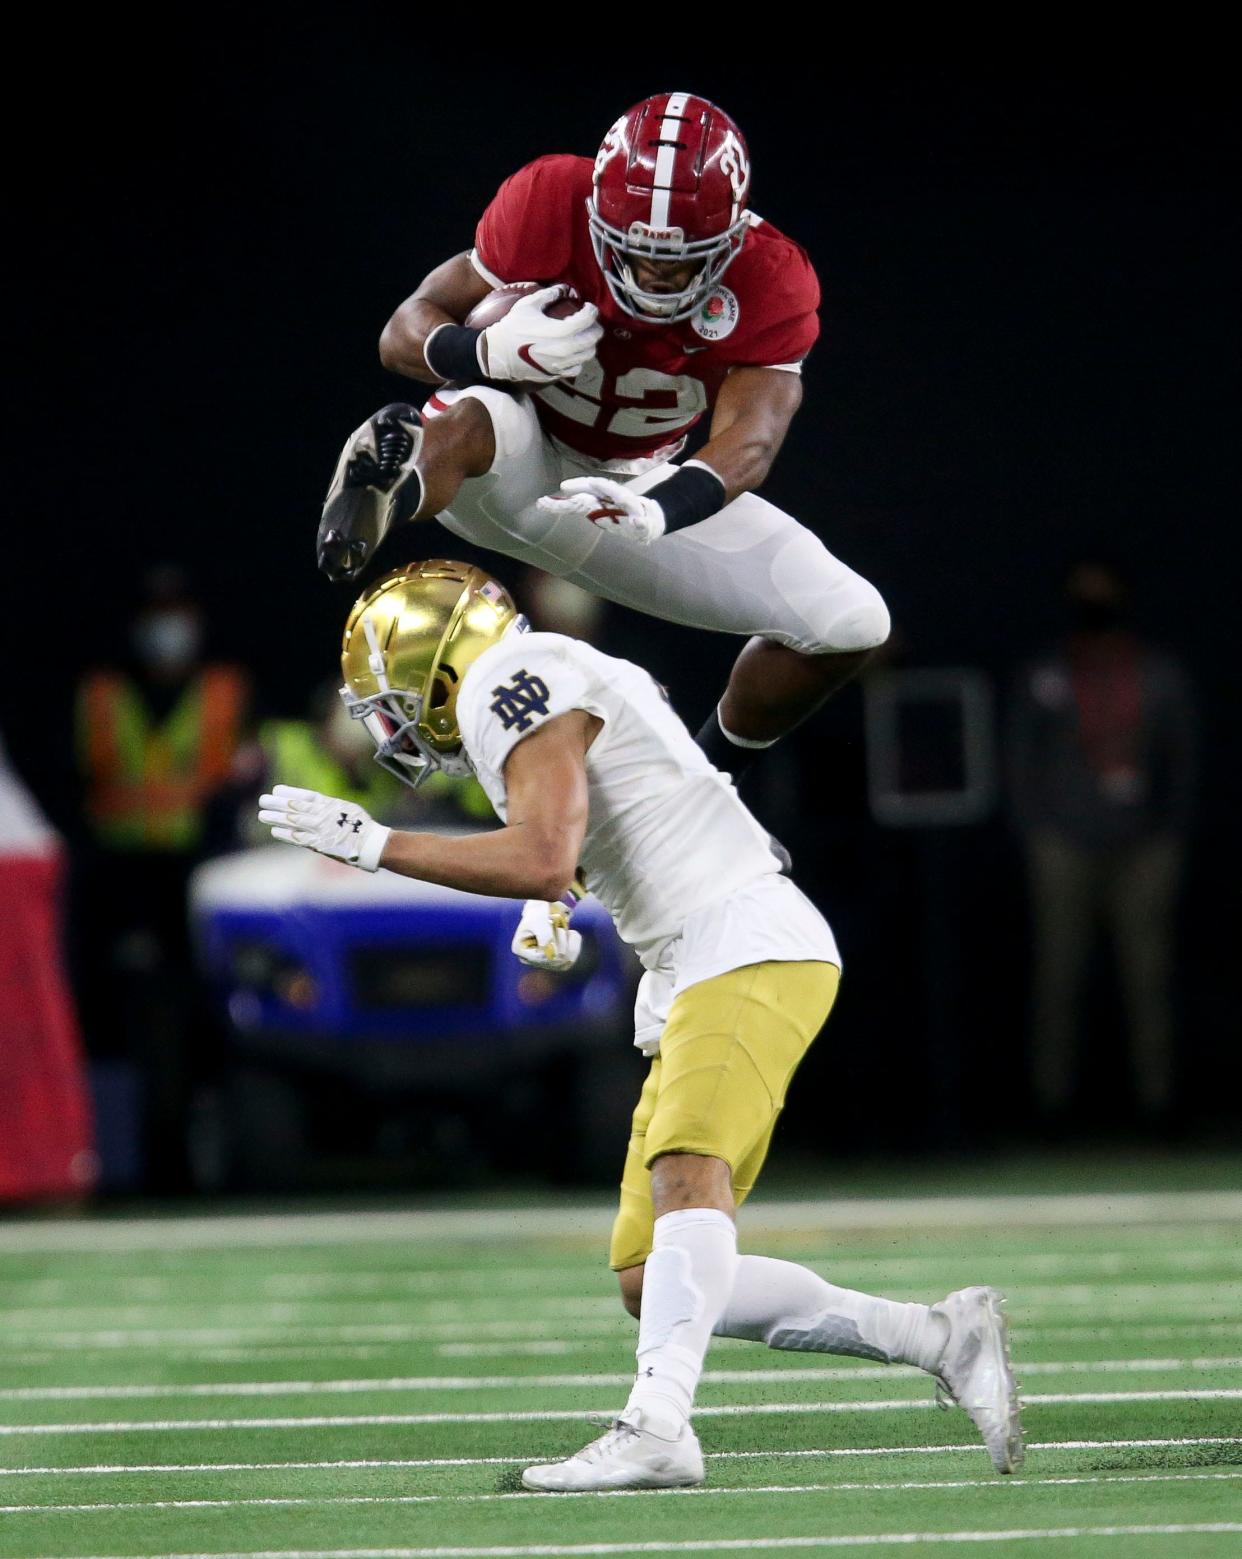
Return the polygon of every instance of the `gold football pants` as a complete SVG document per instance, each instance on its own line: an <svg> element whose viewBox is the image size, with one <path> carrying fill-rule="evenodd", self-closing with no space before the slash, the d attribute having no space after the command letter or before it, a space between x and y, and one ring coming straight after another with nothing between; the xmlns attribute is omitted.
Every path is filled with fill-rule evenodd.
<svg viewBox="0 0 1242 1559"><path fill-rule="evenodd" d="M764 1161L791 1076L826 1019L836 996L840 970L824 961L772 962L744 966L688 987L674 999L661 1039L661 1052L653 1061L634 1114L610 1250L610 1266L618 1271L644 1262L652 1247L653 1221L650 1166L662 1153L681 1152L716 1157L729 1164L736 1204L740 1204L754 1186Z"/></svg>

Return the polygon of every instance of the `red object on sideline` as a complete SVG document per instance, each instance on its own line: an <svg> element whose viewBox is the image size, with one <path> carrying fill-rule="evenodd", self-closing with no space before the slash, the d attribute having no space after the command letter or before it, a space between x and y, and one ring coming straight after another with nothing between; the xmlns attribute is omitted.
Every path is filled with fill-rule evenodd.
<svg viewBox="0 0 1242 1559"><path fill-rule="evenodd" d="M17 854L7 854L0 838L0 1203L84 1197L93 1187L97 1172L90 1107L77 1018L64 973L61 954L60 893L64 858L54 835Z"/></svg>

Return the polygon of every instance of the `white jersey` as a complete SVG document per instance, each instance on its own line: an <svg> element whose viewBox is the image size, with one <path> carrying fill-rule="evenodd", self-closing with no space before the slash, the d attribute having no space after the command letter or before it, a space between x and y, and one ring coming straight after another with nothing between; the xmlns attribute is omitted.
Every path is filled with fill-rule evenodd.
<svg viewBox="0 0 1242 1559"><path fill-rule="evenodd" d="M830 929L814 907L780 871L766 834L740 800L730 780L711 764L647 671L560 634L512 634L480 656L464 677L456 705L463 744L500 819L507 817L504 763L515 745L549 719L573 709L584 709L604 722L587 754L588 820L579 862L588 888L608 910L622 939L634 947L664 993L654 1004L652 1023L658 1028L669 1000L682 988L730 969L768 960L840 961Z"/></svg>

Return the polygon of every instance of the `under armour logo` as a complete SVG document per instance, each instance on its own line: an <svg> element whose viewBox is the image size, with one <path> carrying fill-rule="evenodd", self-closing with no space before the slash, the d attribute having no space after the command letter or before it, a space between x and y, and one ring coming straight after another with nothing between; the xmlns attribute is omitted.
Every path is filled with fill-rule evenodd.
<svg viewBox="0 0 1242 1559"><path fill-rule="evenodd" d="M645 1370L641 1371L640 1374L647 1377L654 1377L655 1372L653 1366L648 1366Z"/></svg>
<svg viewBox="0 0 1242 1559"><path fill-rule="evenodd" d="M362 826L362 822L361 818L357 818L350 822L348 813L342 812L339 817L338 822L338 826L344 828L348 826L355 834L360 833Z"/></svg>
<svg viewBox="0 0 1242 1559"><path fill-rule="evenodd" d="M546 716L548 712L549 689L541 678L531 675L523 668L515 673L509 685L496 686L493 690L493 700L489 708L501 721L506 732L514 727L522 734L531 727L534 715Z"/></svg>

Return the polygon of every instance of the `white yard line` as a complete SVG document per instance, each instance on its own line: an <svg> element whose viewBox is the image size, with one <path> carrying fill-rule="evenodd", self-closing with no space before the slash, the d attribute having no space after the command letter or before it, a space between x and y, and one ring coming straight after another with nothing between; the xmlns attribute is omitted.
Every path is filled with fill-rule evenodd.
<svg viewBox="0 0 1242 1559"><path fill-rule="evenodd" d="M1011 1326L1011 1336L1022 1339L1098 1340L1110 1338L1150 1340L1178 1336L1188 1331L1196 1333L1242 1335L1242 1321L1206 1321L1189 1319L1185 1321L1154 1324L1098 1326L1026 1326L1019 1324Z"/></svg>
<svg viewBox="0 0 1242 1559"><path fill-rule="evenodd" d="M485 1240L574 1235L594 1240L606 1235L615 1215L614 1201L591 1204L510 1209L441 1209L428 1211L202 1217L137 1220L124 1219L0 1225L0 1251L12 1253L252 1248L408 1243L441 1239ZM766 1230L778 1232L939 1226L995 1228L1116 1225L1142 1223L1242 1222L1242 1191L1140 1193L1120 1191L1077 1195L954 1196L794 1201L751 1204L742 1217L747 1238L756 1239Z"/></svg>
<svg viewBox="0 0 1242 1559"><path fill-rule="evenodd" d="M563 1289L567 1283L582 1284L584 1266L532 1266L528 1263L411 1270L404 1266L387 1271L318 1271L253 1274L246 1271L183 1271L161 1276L137 1276L123 1272L104 1273L92 1269L56 1278L28 1278L0 1273L0 1295L52 1300L101 1287L135 1299L161 1300L169 1296L181 1296L198 1285L213 1293L230 1286L276 1298L303 1297L341 1298L366 1297L389 1290L395 1294L455 1291L464 1286L494 1291L499 1276L507 1288ZM1201 1250L1184 1254L1191 1260L1210 1254ZM1172 1254L1167 1258L1177 1266L1185 1265ZM1222 1264L1230 1264L1227 1251Z"/></svg>
<svg viewBox="0 0 1242 1559"><path fill-rule="evenodd" d="M1015 1528L987 1531L913 1532L805 1537L754 1536L745 1538L618 1543L469 1547L316 1549L208 1552L155 1555L149 1559L545 1559L571 1559L640 1553L670 1554L726 1551L761 1552L794 1549L806 1550L928 1543L994 1542L1101 1537L1168 1536L1242 1533L1242 1522L1041 1528ZM123 1556L97 1556L97 1559L123 1559Z"/></svg>
<svg viewBox="0 0 1242 1559"><path fill-rule="evenodd" d="M448 1424L583 1421L596 1412L608 1415L608 1405L595 1408L474 1413L385 1414L279 1417L255 1419L198 1419L49 1424L0 1424L0 1436L110 1434L186 1431L257 1430ZM932 1398L900 1399L883 1397L857 1401L818 1403L769 1403L709 1405L696 1408L696 1418L796 1414L833 1414L927 1409L936 1405ZM1074 1393L1024 1394L1023 1405L1107 1404L1170 1401L1242 1400L1242 1388L1213 1388Z"/></svg>
<svg viewBox="0 0 1242 1559"><path fill-rule="evenodd" d="M363 1310L380 1324L447 1321L456 1317L461 1325L477 1315L481 1320L510 1308L514 1302L498 1297L499 1289L487 1295L446 1297L431 1301L368 1301L355 1298L300 1302L201 1300L155 1304L42 1306L0 1309L0 1326L15 1331L41 1330L52 1336L62 1327L146 1328L166 1317L175 1321L177 1311L188 1311L227 1324L235 1319L250 1324L266 1323L268 1329L308 1321L314 1325L333 1325L331 1305L343 1310L347 1318ZM616 1292L593 1296L524 1296L518 1303L525 1314L542 1317L574 1317L584 1314L613 1314L621 1310ZM1195 1291L1183 1297L1200 1301L1235 1289L1242 1306L1242 1284L1215 1283L1181 1286ZM1142 1285L1144 1292L1151 1291L1150 1285Z"/></svg>
<svg viewBox="0 0 1242 1559"><path fill-rule="evenodd" d="M130 1339L140 1345L184 1344L188 1341L241 1342L250 1337L272 1341L325 1338L353 1342L396 1341L456 1341L474 1336L604 1335L625 1331L628 1324L616 1296L603 1299L521 1300L525 1320L493 1319L497 1301L482 1302L476 1318L464 1303L442 1302L420 1313L409 1306L365 1306L368 1315L395 1317L364 1322L318 1320L309 1306L197 1305L205 1321L221 1319L227 1324L184 1327L158 1325L176 1306L138 1306L91 1315L80 1305L48 1326L51 1308L0 1312L0 1353L96 1344L114 1348ZM1077 1285L1057 1300L1057 1289L1007 1288L1010 1313L1035 1328L1064 1319L1067 1313L1089 1310L1098 1322L1125 1322L1132 1317L1150 1319L1168 1314L1190 1322L1208 1312L1219 1320L1242 1319L1242 1283L1167 1286L1135 1283L1092 1289ZM890 1290L889 1299L928 1299L922 1294Z"/></svg>
<svg viewBox="0 0 1242 1559"><path fill-rule="evenodd" d="M505 1456L264 1462L127 1464L97 1464L69 1466L0 1467L0 1477L189 1474L289 1471L416 1469L487 1466L509 1466L543 1460L539 1452ZM797 1449L771 1449L707 1453L704 1458L710 1462L729 1460L815 1459L957 1454L984 1455L987 1449L983 1445L949 1444L939 1445ZM1027 1451L1060 1451L1138 1449L1242 1445L1242 1436L1209 1436L1027 1442Z"/></svg>
<svg viewBox="0 0 1242 1559"><path fill-rule="evenodd" d="M335 1495L46 1504L0 1505L0 1514L42 1514L89 1513L165 1509L233 1509L267 1507L405 1506L431 1504L486 1504L537 1499L567 1499L640 1498L646 1495L700 1498L821 1493L1000 1489L1007 1486L995 1476L976 1480L935 1480L896 1482L846 1482L799 1485L765 1485L746 1487L697 1487L660 1490L618 1490L602 1491L477 1493L436 1495ZM1236 1481L1242 1479L1242 1471L1218 1473L1160 1473L1047 1477L1022 1482L1023 1491L1073 1485Z"/></svg>
<svg viewBox="0 0 1242 1559"><path fill-rule="evenodd" d="M0 1356L52 1349L119 1349L241 1345L247 1342L421 1342L470 1340L482 1337L523 1339L628 1336L632 1326L614 1298L589 1307L606 1313L579 1315L579 1306L567 1301L562 1316L525 1320L472 1319L411 1321L398 1323L280 1324L242 1326L99 1328L71 1330L9 1327L0 1331ZM1242 1325L1242 1288L1228 1304L1214 1297L1218 1290L1182 1304L1181 1311L1190 1329L1236 1328ZM1058 1321L1074 1305L1030 1304L1020 1290L1012 1294L1011 1314L1018 1314L1026 1334L1042 1335L1046 1322ZM1116 1321L1127 1327L1135 1314L1135 1301L1092 1302L1094 1318L1103 1323ZM1144 1289L1139 1315L1153 1317L1173 1309L1158 1287ZM1219 1314L1223 1309L1239 1311L1238 1320L1226 1319ZM1092 1328L1074 1329L1069 1335L1093 1336ZM1216 1312L1215 1321L1200 1321L1205 1309Z"/></svg>
<svg viewBox="0 0 1242 1559"><path fill-rule="evenodd" d="M89 1271L57 1278L28 1278L0 1275L0 1297L47 1302L106 1286L115 1292L111 1300L92 1301L91 1308L102 1308L121 1299L192 1302L186 1291L200 1284L213 1295L230 1285L271 1297L331 1300L386 1292L417 1294L476 1287L492 1292L500 1281L506 1290L557 1288L583 1282L583 1266L532 1267L526 1263L410 1271L282 1272L256 1277L246 1271L145 1276ZM1063 1252L950 1254L868 1257L854 1253L822 1257L804 1264L838 1282L892 1280L929 1271L957 1272L986 1263L992 1272L1045 1275L1124 1276L1134 1268L1168 1267L1173 1273L1218 1269L1242 1269L1242 1248L1152 1250L1137 1246L1134 1250Z"/></svg>
<svg viewBox="0 0 1242 1559"><path fill-rule="evenodd" d="M25 1354L35 1339L41 1349L56 1348L74 1352L84 1348L112 1349L158 1348L196 1343L207 1345L241 1344L249 1340L297 1340L314 1343L335 1341L400 1343L479 1336L528 1338L532 1336L629 1337L634 1327L615 1300L609 1317L537 1321L489 1321L404 1324L349 1324L318 1326L285 1326L113 1329L41 1332L36 1330L0 1332L0 1358L8 1351Z"/></svg>
<svg viewBox="0 0 1242 1559"><path fill-rule="evenodd" d="M1222 1322L1206 1323L1188 1322L1146 1327L1033 1327L1011 1326L1011 1336L1018 1342L1040 1339L1095 1341L1110 1339L1125 1341L1175 1339L1185 1333L1242 1335L1242 1322ZM548 1339L504 1342L447 1342L435 1344L433 1350L437 1356L459 1358L488 1358L562 1356L597 1347L600 1343L572 1342ZM278 1356L279 1350L256 1350L252 1353L245 1350L231 1350L226 1357L239 1360L247 1357ZM320 1349L290 1350L283 1356L322 1358L326 1350ZM1023 1364L1023 1372L1028 1374L1032 1366ZM181 1355L186 1358L209 1357L200 1355ZM345 1351L332 1349L332 1355Z"/></svg>
<svg viewBox="0 0 1242 1559"><path fill-rule="evenodd" d="M326 1306L345 1307L352 1316L361 1301L350 1297L309 1297L304 1300L226 1300L203 1298L121 1304L107 1302L61 1306L47 1304L0 1309L0 1326L12 1331L39 1331L53 1336L63 1326L147 1327L176 1311L209 1313L212 1319L266 1322L269 1327L305 1321L331 1326ZM1036 1307L1121 1306L1148 1299L1154 1305L1210 1305L1224 1301L1242 1309L1242 1282L1230 1279L1178 1282L1154 1281L1007 1285L1012 1303L1026 1310ZM489 1294L437 1298L429 1301L390 1299L365 1302L367 1312L378 1322L410 1323L422 1320L431 1323L469 1316L475 1306L481 1319L493 1314L506 1284L498 1275ZM519 1303L526 1314L576 1316L615 1312L619 1307L615 1292L589 1295L524 1296ZM892 1290L892 1297L917 1297L913 1290L900 1286Z"/></svg>
<svg viewBox="0 0 1242 1559"><path fill-rule="evenodd" d="M449 1357L492 1357L560 1355L574 1352L582 1344L573 1344L562 1340L546 1339L537 1341L509 1342L452 1342L436 1344L434 1350L438 1355Z"/></svg>
<svg viewBox="0 0 1242 1559"><path fill-rule="evenodd" d="M511 1374L480 1376L428 1376L287 1381L211 1382L171 1384L74 1385L0 1388L0 1400L15 1401L133 1400L209 1397L255 1397L403 1393L423 1391L447 1392L504 1389L567 1389L629 1386L633 1380L633 1371L557 1374ZM864 1361L850 1366L704 1371L703 1384L779 1384L793 1382L884 1380L925 1374L916 1367L897 1365L880 1370ZM1107 1373L1164 1373L1242 1369L1242 1356L1189 1358L1149 1358L1091 1361L1049 1361L1021 1364L1023 1376Z"/></svg>

